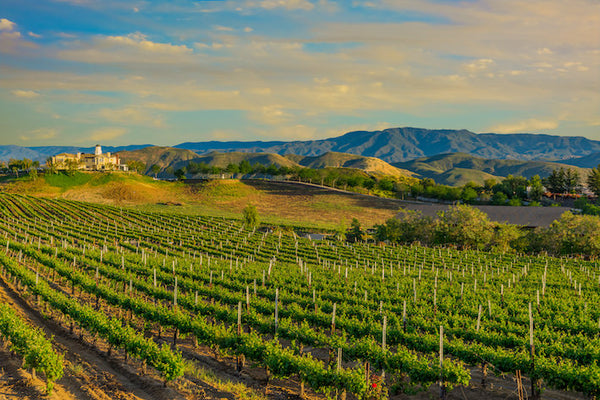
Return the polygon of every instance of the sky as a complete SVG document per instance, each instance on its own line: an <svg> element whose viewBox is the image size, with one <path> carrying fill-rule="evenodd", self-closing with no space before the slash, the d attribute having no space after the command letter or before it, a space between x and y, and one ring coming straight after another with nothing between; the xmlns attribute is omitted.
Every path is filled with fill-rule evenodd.
<svg viewBox="0 0 600 400"><path fill-rule="evenodd" d="M303 140L333 137L355 130L375 130L405 126L435 129L466 129L476 132L518 133L523 132L585 137L600 140L600 0L395 0L347 1L317 0L159 1L73 0L2 0L0 7L0 145L42 146L49 145L73 145L77 146L142 144L173 145L188 141L227 140Z"/></svg>

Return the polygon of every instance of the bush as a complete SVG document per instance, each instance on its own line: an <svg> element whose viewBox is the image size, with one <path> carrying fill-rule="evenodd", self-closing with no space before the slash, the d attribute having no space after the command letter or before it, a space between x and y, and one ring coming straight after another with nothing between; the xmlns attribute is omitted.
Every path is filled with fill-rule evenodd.
<svg viewBox="0 0 600 400"><path fill-rule="evenodd" d="M245 224L249 227L255 227L259 225L259 218L258 213L255 206L251 204L249 204L244 208L243 213L243 220Z"/></svg>

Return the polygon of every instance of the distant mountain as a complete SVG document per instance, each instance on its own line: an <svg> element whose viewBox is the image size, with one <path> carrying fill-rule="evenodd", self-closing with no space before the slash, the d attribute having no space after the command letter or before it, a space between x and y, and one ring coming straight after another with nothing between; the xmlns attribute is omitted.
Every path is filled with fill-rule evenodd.
<svg viewBox="0 0 600 400"><path fill-rule="evenodd" d="M244 142L240 141L222 142L217 141L199 142L189 142L178 144L175 148L190 150L198 154L205 154L215 151L221 152L272 153L283 155L292 154L315 157L330 152L346 153L378 158L388 163L403 162L422 157L428 157L440 154L461 152L480 157L491 159L504 159L553 161L572 160L578 157L583 157L600 151L600 142L582 137L567 137L537 134L500 134L490 133L478 134L465 130L432 130L408 127L387 129L379 131L356 131L347 133L342 136L319 140L303 141L258 141ZM47 157L62 152L91 152L94 148L60 147L34 147L0 146L0 160L8 161L8 158L21 158L26 157L44 162ZM103 151L133 150L148 147L143 145L113 147L105 146Z"/></svg>
<svg viewBox="0 0 600 400"><path fill-rule="evenodd" d="M543 177L548 176L555 169L562 168L576 168L582 176L587 176L588 170L560 163L540 161L531 161L488 159L477 157L464 153L452 153L420 158L411 161L392 164L397 167L409 170L422 177L432 178L439 183L455 186L459 186L471 181L482 184L485 179L492 178L499 180L509 175L529 177L536 175Z"/></svg>
<svg viewBox="0 0 600 400"><path fill-rule="evenodd" d="M284 166L290 168L302 166L317 169L330 167L341 168L355 168L374 174L398 176L413 176L412 172L395 167L377 158L348 154L331 152L315 157L292 155L283 156L272 153L220 152L215 151L201 156L190 150L177 148L152 146L142 149L131 151L122 151L118 153L124 163L131 160L138 160L146 164L145 173L150 174L151 165L158 164L163 170L170 166L176 169L187 166L190 162L201 163L212 166L223 168L230 164L238 164L245 159L252 165L257 164L266 165Z"/></svg>
<svg viewBox="0 0 600 400"><path fill-rule="evenodd" d="M589 155L594 152L600 152L600 142L581 137L569 137L535 134L496 134L492 133L478 134L465 130L432 130L406 127L386 129L381 131L360 131L350 132L338 137L320 140L283 142L212 142L184 143L174 147L189 149L200 153L215 150L224 151L267 152L281 154L293 154L307 156L317 156L329 152L340 152L380 158L385 161L391 163L411 160L417 158L446 153L464 152L475 156L494 159L541 160L561 160Z"/></svg>
<svg viewBox="0 0 600 400"><path fill-rule="evenodd" d="M95 147L56 146L46 146L26 147L10 145L0 145L0 161L9 161L10 158L19 159L28 158L34 161L40 161L41 164L45 163L47 158L61 153L69 153L74 154L78 152L85 153L94 153ZM152 145L147 145L109 146L102 146L103 153L110 152L112 153L125 150L134 150L147 147Z"/></svg>
<svg viewBox="0 0 600 400"><path fill-rule="evenodd" d="M562 163L583 168L597 168L600 163L600 152L596 152L586 156L568 159L561 161Z"/></svg>

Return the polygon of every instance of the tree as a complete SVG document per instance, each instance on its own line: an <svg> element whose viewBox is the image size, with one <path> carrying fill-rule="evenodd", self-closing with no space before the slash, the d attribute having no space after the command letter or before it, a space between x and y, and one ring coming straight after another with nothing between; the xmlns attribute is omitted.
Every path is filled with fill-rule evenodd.
<svg viewBox="0 0 600 400"><path fill-rule="evenodd" d="M259 216L257 210L255 206L251 204L247 204L243 211L243 220L245 224L249 227L254 227L258 226L259 222Z"/></svg>
<svg viewBox="0 0 600 400"><path fill-rule="evenodd" d="M559 170L555 169L552 172L549 176L543 179L543 183L548 189L552 193L563 193L565 190L565 173L564 168L561 167Z"/></svg>
<svg viewBox="0 0 600 400"><path fill-rule="evenodd" d="M21 161L21 163L22 169L28 171L32 168L33 162L31 159L25 158Z"/></svg>
<svg viewBox="0 0 600 400"><path fill-rule="evenodd" d="M364 241L365 237L365 234L361 227L361 225L357 218L353 218L350 229L346 232L346 240L353 243L356 242L360 242Z"/></svg>
<svg viewBox="0 0 600 400"><path fill-rule="evenodd" d="M234 174L239 172L239 165L231 163L229 163L226 168L225 170L227 173Z"/></svg>
<svg viewBox="0 0 600 400"><path fill-rule="evenodd" d="M57 167L54 162L53 164L52 157L48 157L46 160L46 167L48 171L49 172L53 174L57 173Z"/></svg>
<svg viewBox="0 0 600 400"><path fill-rule="evenodd" d="M539 201L544 193L544 185L543 187L542 181L539 175L535 175L530 179L529 184L530 189L529 192L529 198L536 201Z"/></svg>
<svg viewBox="0 0 600 400"><path fill-rule="evenodd" d="M600 163L596 168L592 168L589 175L588 176L586 182L588 187L596 196L600 196Z"/></svg>
<svg viewBox="0 0 600 400"><path fill-rule="evenodd" d="M552 250L556 253L565 254L583 254L596 256L600 254L600 217L589 215L575 215L567 211L557 220L552 223L545 231L543 237L546 242L544 247Z"/></svg>
<svg viewBox="0 0 600 400"><path fill-rule="evenodd" d="M490 243L494 232L494 225L489 219L488 215L479 209L465 205L457 205L451 207L446 211L438 212L439 218L435 232L435 241L440 244L454 244L463 248L483 248Z"/></svg>
<svg viewBox="0 0 600 400"><path fill-rule="evenodd" d="M465 203L470 204L474 202L477 198L478 196L476 190L471 187L464 187L462 191L461 196L460 194L461 200Z"/></svg>
<svg viewBox="0 0 600 400"><path fill-rule="evenodd" d="M157 175L160 171L161 167L157 164L153 164L151 167L151 171L156 179Z"/></svg>
<svg viewBox="0 0 600 400"><path fill-rule="evenodd" d="M187 171L185 167L184 167L177 169L174 173L175 177L179 180L184 180Z"/></svg>
<svg viewBox="0 0 600 400"><path fill-rule="evenodd" d="M248 174L252 172L252 167L248 160L242 160L239 165L239 172L243 174Z"/></svg>
<svg viewBox="0 0 600 400"><path fill-rule="evenodd" d="M78 171L80 163L79 161L72 159L68 159L65 161L67 174L71 176L73 175Z"/></svg>
<svg viewBox="0 0 600 400"><path fill-rule="evenodd" d="M567 169L565 173L565 191L568 193L576 193L580 192L580 176L578 171L574 169Z"/></svg>
<svg viewBox="0 0 600 400"><path fill-rule="evenodd" d="M508 197L501 191L497 191L499 192L495 192L492 197L492 203L495 205L505 205L508 200Z"/></svg>
<svg viewBox="0 0 600 400"><path fill-rule="evenodd" d="M491 178L484 180L484 188L486 191L490 191L496 184L497 183L495 179Z"/></svg>
<svg viewBox="0 0 600 400"><path fill-rule="evenodd" d="M146 164L141 161L137 160L131 160L127 162L128 169L131 171L138 172L136 173L141 173L145 170L146 166Z"/></svg>
<svg viewBox="0 0 600 400"><path fill-rule="evenodd" d="M37 169L33 168L29 170L28 175L32 180L36 180L38 176L38 172Z"/></svg>

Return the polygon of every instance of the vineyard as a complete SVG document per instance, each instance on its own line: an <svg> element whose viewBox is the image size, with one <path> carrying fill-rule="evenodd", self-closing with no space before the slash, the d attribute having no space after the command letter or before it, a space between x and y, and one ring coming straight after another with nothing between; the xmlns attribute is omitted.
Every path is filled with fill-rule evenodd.
<svg viewBox="0 0 600 400"><path fill-rule="evenodd" d="M454 389L476 385L486 388L491 377L516 376L519 395L541 398L544 390L558 390L573 396L598 396L600 391L600 271L595 261L435 248L349 243L330 240L312 241L299 237L290 227L247 228L238 220L146 212L95 204L0 194L0 275L5 284L11 286L38 311L113 358L120 353L145 376L172 387L194 375L189 361L197 359L200 349L209 349L241 374L261 368L266 376L265 393L270 381L283 379L293 383L294 395L351 398L385 398L435 389L443 398ZM62 375L61 356L38 330L20 321L7 307L0 307L0 338L25 360L24 367L44 375L50 391Z"/></svg>

